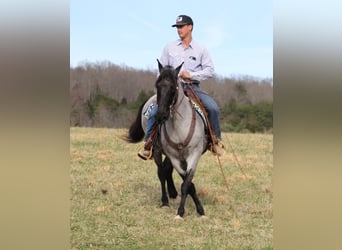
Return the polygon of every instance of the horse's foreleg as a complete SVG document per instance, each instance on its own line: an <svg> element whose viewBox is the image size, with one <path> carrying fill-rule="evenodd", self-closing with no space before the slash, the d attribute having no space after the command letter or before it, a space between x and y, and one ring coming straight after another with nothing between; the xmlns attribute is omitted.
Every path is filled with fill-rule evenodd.
<svg viewBox="0 0 342 250"><path fill-rule="evenodd" d="M167 195L165 184L166 184L166 174L164 168L163 170L163 166L158 166L158 176L160 181L162 194L161 200L162 204L161 206L169 206L169 201Z"/></svg>
<svg viewBox="0 0 342 250"><path fill-rule="evenodd" d="M186 182L183 182L181 186L181 199L180 204L178 209L177 214L178 215L182 217L184 216L184 210L185 212L184 208L186 199L188 192L188 186Z"/></svg>
<svg viewBox="0 0 342 250"><path fill-rule="evenodd" d="M166 157L163 164L165 166L163 166L166 172L167 189L169 194L169 197L172 198L176 198L178 194L175 187L172 175L173 171L173 167L171 162L169 158L167 157Z"/></svg>
<svg viewBox="0 0 342 250"><path fill-rule="evenodd" d="M193 176L193 175L190 170L190 173L188 173L184 176L182 176L183 180L183 182L181 186L181 199L180 204L178 209L177 214L178 215L182 217L184 216L184 210L186 198L189 192L189 190Z"/></svg>
<svg viewBox="0 0 342 250"><path fill-rule="evenodd" d="M191 181L190 187L189 185L189 189L188 191L194 202L196 207L196 209L199 215L201 216L205 215L203 207L197 195L195 186Z"/></svg>
<svg viewBox="0 0 342 250"><path fill-rule="evenodd" d="M153 152L153 157L158 169L157 171L158 173L158 177L160 181L162 194L161 200L162 204L161 206L169 206L169 201L167 195L166 188L165 186L167 177L167 173L164 167L164 164L162 160L162 156L161 149L157 147L156 147L154 151Z"/></svg>

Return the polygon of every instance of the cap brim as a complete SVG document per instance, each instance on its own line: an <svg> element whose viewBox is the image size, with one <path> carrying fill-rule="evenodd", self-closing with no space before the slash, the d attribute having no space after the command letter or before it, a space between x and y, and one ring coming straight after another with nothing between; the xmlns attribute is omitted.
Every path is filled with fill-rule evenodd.
<svg viewBox="0 0 342 250"><path fill-rule="evenodd" d="M188 25L188 23L178 23L171 26L174 27L185 25Z"/></svg>

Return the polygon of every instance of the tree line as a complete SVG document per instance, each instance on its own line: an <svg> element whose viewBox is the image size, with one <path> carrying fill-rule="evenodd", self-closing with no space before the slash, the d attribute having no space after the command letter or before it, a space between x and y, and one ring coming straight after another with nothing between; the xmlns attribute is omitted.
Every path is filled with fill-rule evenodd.
<svg viewBox="0 0 342 250"><path fill-rule="evenodd" d="M155 82L157 74L157 70L141 70L123 65L118 65L105 61L93 63L89 62L84 62L75 67L71 67L70 72L70 126L100 127L121 128L128 128L130 124L135 117L141 104L147 99L155 93ZM220 120L222 131L227 132L233 131L236 132L267 132L272 131L273 125L273 90L272 79L260 79L249 76L244 76L228 78L226 77L215 76L215 77L201 82L201 88L215 99L220 109Z"/></svg>

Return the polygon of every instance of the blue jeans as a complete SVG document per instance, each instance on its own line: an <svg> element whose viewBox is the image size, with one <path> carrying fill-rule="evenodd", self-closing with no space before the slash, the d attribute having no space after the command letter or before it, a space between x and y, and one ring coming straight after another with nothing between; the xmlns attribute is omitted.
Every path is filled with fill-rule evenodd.
<svg viewBox="0 0 342 250"><path fill-rule="evenodd" d="M219 109L216 103L213 98L212 98L205 92L201 90L198 86L194 84L192 87L195 92L198 96L206 110L208 114L208 118L211 125L217 138L221 141L221 131L219 119ZM156 103L152 108L150 112L150 115L147 122L146 133L144 140L145 142L149 138L153 127L156 121L155 118L158 109L158 105ZM184 87L187 88L187 86Z"/></svg>
<svg viewBox="0 0 342 250"><path fill-rule="evenodd" d="M153 105L150 111L148 120L147 121L146 133L144 137L144 141L146 142L150 136L153 127L156 121L155 116L157 114L158 108L158 104L153 104Z"/></svg>

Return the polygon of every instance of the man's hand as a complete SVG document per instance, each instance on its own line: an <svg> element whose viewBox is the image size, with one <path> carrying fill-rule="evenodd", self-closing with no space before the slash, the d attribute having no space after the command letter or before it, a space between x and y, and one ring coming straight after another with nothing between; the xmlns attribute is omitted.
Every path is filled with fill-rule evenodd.
<svg viewBox="0 0 342 250"><path fill-rule="evenodd" d="M190 79L190 73L187 71L181 71L179 75L181 78L186 79Z"/></svg>

